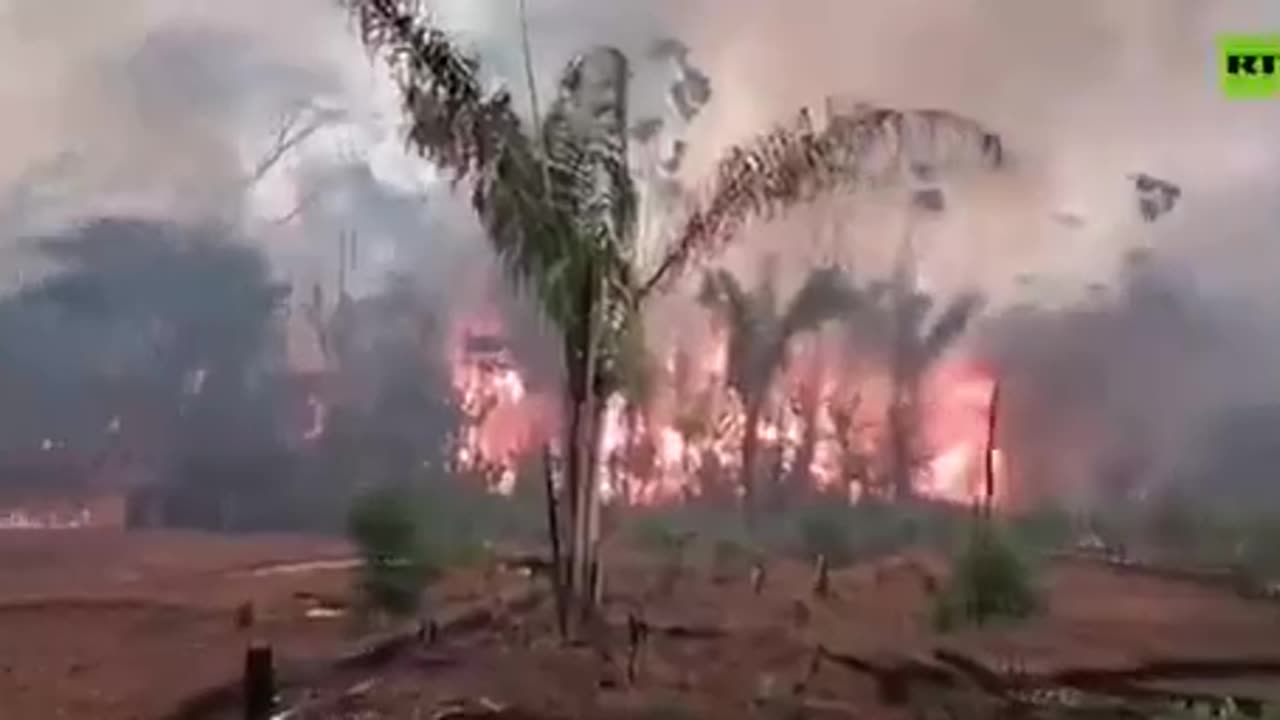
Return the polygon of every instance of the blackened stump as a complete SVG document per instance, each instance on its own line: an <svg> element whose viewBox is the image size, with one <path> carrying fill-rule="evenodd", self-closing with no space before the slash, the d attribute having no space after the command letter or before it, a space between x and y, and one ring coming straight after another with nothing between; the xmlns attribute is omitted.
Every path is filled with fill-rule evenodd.
<svg viewBox="0 0 1280 720"><path fill-rule="evenodd" d="M244 666L243 683L245 720L268 720L275 709L275 697L276 693L272 650L270 646L252 645L246 650Z"/></svg>

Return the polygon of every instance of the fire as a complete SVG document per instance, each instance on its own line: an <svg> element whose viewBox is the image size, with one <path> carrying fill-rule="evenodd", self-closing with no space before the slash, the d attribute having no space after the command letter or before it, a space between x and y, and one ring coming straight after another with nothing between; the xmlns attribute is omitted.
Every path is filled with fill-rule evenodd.
<svg viewBox="0 0 1280 720"><path fill-rule="evenodd" d="M553 437L555 413L548 410L555 407L554 395L531 391L504 342L501 323L495 315L476 315L465 319L455 325L449 348L452 371L452 383L463 422L454 440L453 464L456 470L481 475L496 491L510 492L514 485L520 460L542 443Z"/></svg>
<svg viewBox="0 0 1280 720"><path fill-rule="evenodd" d="M931 497L961 503L969 503L983 498L988 444L987 430L995 381L980 369L956 363L943 367L931 377L930 389L934 405L928 416L930 445L933 449L932 456L920 485L922 492ZM1007 496L1004 480L1007 476L1003 454L998 447L993 447L991 460L997 503Z"/></svg>
<svg viewBox="0 0 1280 720"><path fill-rule="evenodd" d="M671 349L663 365L667 374L660 390L640 408L615 395L604 407L597 458L602 497L639 505L672 502L708 493L740 494L741 447L747 430L742 399L726 387L727 343L723 332L712 331L704 340L707 347ZM799 343L794 358L775 383L757 430L764 482L800 476L820 489L846 494L852 501L868 491L883 492L884 415L888 396L887 382L880 371L850 370L847 364L823 361L819 343ZM456 323L451 345L454 390L464 419L454 443L453 463L456 469L481 475L496 491L512 489L520 463L546 443L559 441L559 388L532 388L505 346L503 325L496 314L467 316ZM931 373L924 389L922 432L927 458L914 483L924 496L967 505L982 496L987 415L993 381L985 372L954 359ZM1003 496L1004 462L996 450L997 496Z"/></svg>

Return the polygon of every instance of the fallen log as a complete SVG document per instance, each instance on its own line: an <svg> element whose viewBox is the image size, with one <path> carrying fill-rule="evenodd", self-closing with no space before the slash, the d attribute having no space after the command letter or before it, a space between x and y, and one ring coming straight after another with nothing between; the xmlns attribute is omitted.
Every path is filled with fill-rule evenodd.
<svg viewBox="0 0 1280 720"><path fill-rule="evenodd" d="M940 661L954 668L972 681L979 688L987 693L1003 695L1010 688L1009 677L989 668L980 662L958 652L946 649L936 649L933 656Z"/></svg>
<svg viewBox="0 0 1280 720"><path fill-rule="evenodd" d="M1144 687L1143 683L1163 681L1223 680L1272 677L1280 683L1280 658L1208 659L1158 659L1132 666L1107 668L1089 667L1064 668L1050 672L1004 672L991 668L980 660L953 649L938 649L933 653L936 658L954 668L985 692L1006 697L1038 690L1069 689L1093 695L1134 700L1224 701L1227 697L1202 692ZM1242 697L1233 693L1233 698L1241 702L1262 703L1264 698Z"/></svg>
<svg viewBox="0 0 1280 720"><path fill-rule="evenodd" d="M1255 600L1280 601L1280 588L1247 576L1235 567L1188 567L1142 561L1129 558L1114 558L1076 551L1052 553L1051 559L1061 562L1073 562L1105 566L1119 573L1192 584L1229 591L1248 599Z"/></svg>
<svg viewBox="0 0 1280 720"><path fill-rule="evenodd" d="M328 672L346 672L354 669L367 670L376 669L407 655L409 651L420 646L415 628L397 632L335 659L321 663L296 663L280 670L278 680L281 688L297 687L313 681ZM215 717L224 717L241 703L243 695L242 683L238 679L199 692L180 702L174 710L163 716L162 720L202 720ZM493 610L483 607L467 608L438 624L440 637L463 635L486 627L486 617L490 622L494 616ZM515 595L500 604L501 610L518 611L535 607L547 595L543 589L532 589Z"/></svg>
<svg viewBox="0 0 1280 720"><path fill-rule="evenodd" d="M881 701L890 705L902 705L909 701L914 686L926 686L938 688L953 688L960 684L955 675L943 667L912 658L905 658L879 662L849 654L820 649L823 659L828 659L847 669L871 676L876 681Z"/></svg>
<svg viewBox="0 0 1280 720"><path fill-rule="evenodd" d="M649 623L648 630L651 634L655 634L678 640L710 640L724 638L730 634L727 630L713 626L660 625Z"/></svg>

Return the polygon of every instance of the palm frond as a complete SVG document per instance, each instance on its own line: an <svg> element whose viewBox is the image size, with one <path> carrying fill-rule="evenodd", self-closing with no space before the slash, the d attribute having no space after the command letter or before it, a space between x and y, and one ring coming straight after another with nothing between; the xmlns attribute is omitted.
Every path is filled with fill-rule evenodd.
<svg viewBox="0 0 1280 720"><path fill-rule="evenodd" d="M895 332L905 337L908 341L913 343L919 339L925 334L925 323L935 302L934 298L928 294L917 290L908 290L894 297L894 318Z"/></svg>
<svg viewBox="0 0 1280 720"><path fill-rule="evenodd" d="M511 97L506 91L486 92L479 79L479 60L458 47L448 34L434 25L423 0L340 0L355 17L361 40L370 51L383 55L400 90L402 107L410 123L406 136L409 147L450 172L456 181L485 170L501 156L506 145L527 140L519 131L521 125L511 106Z"/></svg>
<svg viewBox="0 0 1280 720"><path fill-rule="evenodd" d="M698 297L699 303L720 317L727 325L728 337L726 378L729 385L744 395L751 391L754 381L757 355L760 344L768 340L763 337L774 319L763 317L757 299L748 292L731 272L721 269L707 272L704 276L702 289Z"/></svg>
<svg viewBox="0 0 1280 720"><path fill-rule="evenodd" d="M960 166L1002 167L1006 159L1001 138L972 120L944 111L929 110L907 111L863 105L845 113L833 115L822 130L815 130L806 109L789 125L778 126L745 144L730 148L718 164L712 180L682 224L657 267L641 286L641 296L675 279L686 264L721 250L751 219L773 217L828 191L897 181L914 168L949 169Z"/></svg>
<svg viewBox="0 0 1280 720"><path fill-rule="evenodd" d="M400 90L402 108L410 123L405 136L408 147L445 170L455 183L471 182L471 202L504 269L517 289L531 289L546 313L558 325L573 317L569 290L573 284L574 258L583 253L567 232L566 217L544 201L548 191L538 148L526 134L506 92L487 93L481 86L479 61L464 51L443 30L435 26L422 0L341 0L355 17L362 42L386 61Z"/></svg>
<svg viewBox="0 0 1280 720"><path fill-rule="evenodd" d="M834 267L824 267L811 272L782 313L779 324L780 334L785 341L799 333L816 329L827 321L843 317L856 309L861 299L842 270Z"/></svg>
<svg viewBox="0 0 1280 720"><path fill-rule="evenodd" d="M964 332L972 320L982 308L985 299L978 293L967 293L950 302L943 311L932 324L923 338L921 344L923 360L927 363L941 356Z"/></svg>
<svg viewBox="0 0 1280 720"><path fill-rule="evenodd" d="M780 315L773 316L768 337L757 338L755 381L767 387L775 373L788 365L788 351L791 341L799 334L817 329L826 322L840 318L854 309L856 295L843 272L834 266L811 271L802 286L787 304Z"/></svg>
<svg viewBox="0 0 1280 720"><path fill-rule="evenodd" d="M548 196L555 212L565 219L578 250L574 276L580 290L572 295L585 298L584 308L599 307L602 323L596 338L580 337L581 341L598 342L604 375L617 375L610 369L618 366L628 328L637 324L633 317L634 280L631 268L637 201L627 161L628 124L627 101L629 69L625 56L615 48L596 47L575 57L561 75L559 93L544 126L550 184ZM579 320L585 320L591 312L579 312ZM598 297L603 282L604 298Z"/></svg>

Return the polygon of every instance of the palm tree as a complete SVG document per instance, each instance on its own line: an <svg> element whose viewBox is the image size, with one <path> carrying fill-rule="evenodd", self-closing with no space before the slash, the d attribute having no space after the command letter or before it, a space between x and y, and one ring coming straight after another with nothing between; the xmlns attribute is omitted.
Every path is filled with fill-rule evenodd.
<svg viewBox="0 0 1280 720"><path fill-rule="evenodd" d="M461 50L425 11L423 0L339 0L354 14L362 42L390 65L408 121L407 146L470 188L470 199L491 244L515 284L527 290L560 334L569 393L566 481L573 534L568 553L573 559L568 591L589 612L590 520L594 494L594 450L599 401L616 383L614 368L624 339L637 329L643 300L657 290L669 287L691 262L731 241L751 218L783 211L823 193L899 175L924 147L936 167L974 161L988 168L1004 164L1002 140L973 121L940 111L904 111L866 106L833 118L824 129L815 130L804 111L796 123L776 129L728 152L702 196L695 198L657 265L644 275L633 259L636 195L627 156L627 58L614 48L598 47L574 59L562 74L558 97L544 118L533 112L534 132L527 133L506 90L484 91L478 59Z"/></svg>
<svg viewBox="0 0 1280 720"><path fill-rule="evenodd" d="M857 293L838 268L830 267L812 270L791 300L780 308L775 287L776 266L771 258L766 264L759 285L749 293L728 271L718 270L706 273L699 301L722 317L728 329L728 363L725 380L742 402L744 413L741 479L744 514L748 522L753 522L757 510L759 489L757 462L761 418L774 380L788 362L788 345L799 334L815 330L825 323L846 316L858 301Z"/></svg>
<svg viewBox="0 0 1280 720"><path fill-rule="evenodd" d="M889 486L897 499L908 500L913 495L912 477L919 460L920 422L919 396L922 384L929 371L962 335L983 304L982 296L975 293L964 293L950 301L936 314L930 313L936 304L935 298L918 288L913 247L909 240L904 245L890 283L872 289L866 311L851 316L852 336L859 340L861 349L878 346L889 375L890 397L886 417L887 439L887 470Z"/></svg>

